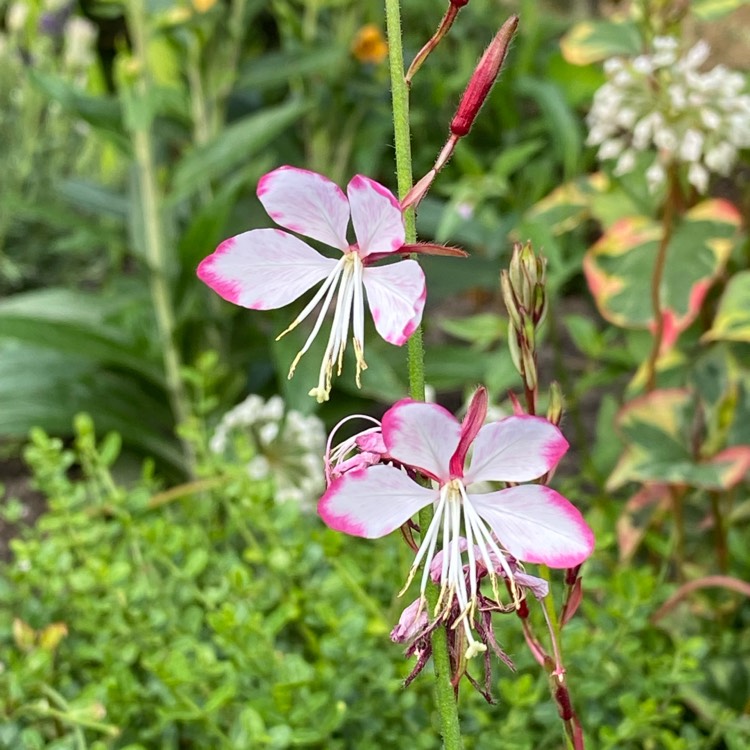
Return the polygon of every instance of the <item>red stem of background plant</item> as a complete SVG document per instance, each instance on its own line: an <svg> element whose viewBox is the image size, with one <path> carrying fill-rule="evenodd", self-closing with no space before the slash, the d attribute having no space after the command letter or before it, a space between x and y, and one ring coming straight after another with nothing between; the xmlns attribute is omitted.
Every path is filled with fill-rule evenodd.
<svg viewBox="0 0 750 750"><path fill-rule="evenodd" d="M651 393L656 387L656 376L657 364L664 336L665 322L661 298L661 286L666 265L668 247L673 233L675 217L682 202L681 190L674 166L668 173L668 188L662 218L662 235L654 265L651 281L651 301L654 319L654 330L652 348L646 364L646 391Z"/></svg>

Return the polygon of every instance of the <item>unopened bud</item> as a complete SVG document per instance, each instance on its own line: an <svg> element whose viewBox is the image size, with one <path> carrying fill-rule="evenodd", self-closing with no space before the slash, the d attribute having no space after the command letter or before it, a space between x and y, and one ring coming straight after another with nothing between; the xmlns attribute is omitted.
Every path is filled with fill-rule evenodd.
<svg viewBox="0 0 750 750"><path fill-rule="evenodd" d="M460 101L459 106L450 126L451 133L460 137L465 136L470 130L477 115L497 78L507 53L509 45L518 25L519 17L514 15L509 18L498 32L481 58L474 72Z"/></svg>
<svg viewBox="0 0 750 750"><path fill-rule="evenodd" d="M557 381L553 381L550 386L549 401L547 413L547 417L548 421L557 426L560 424L563 412L563 399L561 387Z"/></svg>
<svg viewBox="0 0 750 750"><path fill-rule="evenodd" d="M415 637L427 626L429 621L426 611L426 602L424 597L420 597L403 610L398 623L391 632L390 637L393 642L402 643L411 640Z"/></svg>
<svg viewBox="0 0 750 750"><path fill-rule="evenodd" d="M523 374L523 366L521 358L521 352L517 337L517 334L513 327L512 322L509 326L509 331L508 342L510 355L514 366L519 373L519 374Z"/></svg>
<svg viewBox="0 0 750 750"><path fill-rule="evenodd" d="M511 331L515 330L520 331L523 325L518 306L518 302L514 294L510 277L508 271L502 270L500 278L500 283L502 296L511 322Z"/></svg>
<svg viewBox="0 0 750 750"><path fill-rule="evenodd" d="M523 367L523 375L525 383L529 390L535 390L537 386L537 377L535 357L533 351L525 347L521 347L521 359Z"/></svg>

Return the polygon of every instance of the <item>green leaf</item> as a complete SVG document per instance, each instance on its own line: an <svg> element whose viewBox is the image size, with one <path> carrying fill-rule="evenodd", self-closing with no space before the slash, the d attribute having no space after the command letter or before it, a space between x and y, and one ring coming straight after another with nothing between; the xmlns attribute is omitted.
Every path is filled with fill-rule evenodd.
<svg viewBox="0 0 750 750"><path fill-rule="evenodd" d="M737 484L750 470L750 446L733 446L703 460L694 457L691 445L696 429L696 396L688 389L664 389L651 392L626 404L618 415L616 425L626 445L624 452L607 482L607 489L614 490L629 482L661 482L673 485L683 485L723 491Z"/></svg>
<svg viewBox="0 0 750 750"><path fill-rule="evenodd" d="M57 186L59 194L71 205L80 210L93 215L124 220L128 214L128 201L126 196L103 185L78 179L68 179L60 182Z"/></svg>
<svg viewBox="0 0 750 750"><path fill-rule="evenodd" d="M610 183L605 173L596 173L577 178L558 187L530 208L524 218L528 221L547 225L554 234L559 235L574 229L590 217L592 197L609 189Z"/></svg>
<svg viewBox="0 0 750 750"><path fill-rule="evenodd" d="M62 106L66 112L87 122L96 128L99 133L105 136L124 152L130 152L130 143L122 128L122 111L118 102L115 98L101 94L94 96L83 93L80 88L69 83L58 76L48 75L30 66L26 70L32 82L48 97Z"/></svg>
<svg viewBox="0 0 750 750"><path fill-rule="evenodd" d="M560 88L557 84L528 77L523 77L517 81L517 89L520 94L528 96L535 100L546 120L551 137L557 149L558 155L563 164L565 178L571 177L576 173L580 160L583 142L578 118L567 103Z"/></svg>
<svg viewBox="0 0 750 750"><path fill-rule="evenodd" d="M574 65L585 65L602 61L617 55L630 56L638 54L641 50L642 42L638 27L635 22L591 21L587 20L574 25L560 41L560 46L565 60Z"/></svg>
<svg viewBox="0 0 750 750"><path fill-rule="evenodd" d="M739 214L733 205L723 200L708 200L690 209L676 226L669 243L660 291L662 310L665 321L665 351L674 345L680 333L686 329L697 316L710 286L723 269L732 249L740 222ZM653 326L654 316L650 304L646 302L663 231L661 224L643 216L633 216L617 221L587 253L584 262L584 272L600 313L611 323L626 328L645 329Z"/></svg>
<svg viewBox="0 0 750 750"><path fill-rule="evenodd" d="M440 319L439 324L440 328L450 335L474 345L481 350L486 350L499 341L503 341L507 338L508 319L493 313L481 313L476 315L453 319Z"/></svg>
<svg viewBox="0 0 750 750"><path fill-rule="evenodd" d="M339 71L344 69L349 60L348 51L344 48L336 46L325 47L304 51L297 50L266 54L259 60L254 60L243 69L239 76L237 88L256 91L276 86L288 86L290 80L298 77L317 76L334 77Z"/></svg>
<svg viewBox="0 0 750 750"><path fill-rule="evenodd" d="M284 130L297 121L308 105L303 102L293 101L273 108L269 108L229 125L212 141L191 151L179 162L175 170L170 201L178 201L186 198L196 190L214 180L218 180L237 167L242 166L259 151L272 141Z"/></svg>
<svg viewBox="0 0 750 750"><path fill-rule="evenodd" d="M125 335L122 328L108 322L107 317L112 311L113 305L94 294L58 288L52 288L16 294L0 302L0 339L16 339L38 347L43 347L70 355L102 363L122 366L146 377L157 385L163 385L163 374L160 367L148 358L142 347Z"/></svg>
<svg viewBox="0 0 750 750"><path fill-rule="evenodd" d="M90 360L13 341L0 341L0 417L0 436L25 437L34 426L55 434L70 435L74 416L81 411L96 415L98 429L102 432L118 432L129 445L178 467L182 465L182 457L175 441L168 437L173 418L164 398L144 391L142 381L102 370Z"/></svg>
<svg viewBox="0 0 750 750"><path fill-rule="evenodd" d="M716 316L710 330L703 335L702 341L715 341L720 340L750 342L750 271L742 271L731 278L725 289L720 301Z"/></svg>
<svg viewBox="0 0 750 750"><path fill-rule="evenodd" d="M715 20L734 11L739 8L747 4L747 0L692 0L691 5L691 13L699 19L703 21Z"/></svg>

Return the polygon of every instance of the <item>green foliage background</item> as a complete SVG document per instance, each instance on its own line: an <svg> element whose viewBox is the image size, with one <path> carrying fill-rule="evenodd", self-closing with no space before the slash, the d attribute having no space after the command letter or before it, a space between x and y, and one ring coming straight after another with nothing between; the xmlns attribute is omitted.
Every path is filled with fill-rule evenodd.
<svg viewBox="0 0 750 750"><path fill-rule="evenodd" d="M21 524L0 571L0 748L18 750L439 747L429 669L404 691L411 665L387 638L404 604L395 597L411 561L397 537L365 543L328 531L314 514L274 502L272 484L250 480L243 466L211 455L207 438L222 413L246 393L282 394L291 409L316 409L307 395L319 356L313 348L291 382L285 373L303 333L272 342L294 311L255 314L226 305L195 279L195 265L226 236L270 223L253 194L260 175L283 163L320 171L342 185L358 171L393 187L392 125L386 64L359 61L351 50L356 33L367 22L382 26L381 0L86 1L81 9L99 28L98 55L85 71L65 67L64 40L40 26L53 7L33 0L21 28L10 29L11 3L0 1L0 299L0 451L24 455L47 510L33 526L23 527L25 497L5 496L2 520ZM473 129L419 209L419 236L466 247L469 260L428 259L427 380L451 406L480 381L499 403L519 381L510 361L497 281L513 239L531 239L547 256L551 307L541 361L543 380L560 379L567 398L566 434L575 448L556 485L583 510L597 535L597 552L584 568L585 601L563 636L571 692L591 748L744 750L750 743L750 610L746 597L719 585L682 596L679 582L720 572L740 582L750 580L747 481L724 486L684 483L724 449L750 445L748 244L742 233L716 273L717 285L659 374L662 388L685 389L690 408L663 416L670 429L647 424L652 410L622 409L639 389L638 374L650 346L649 332L618 327L596 315L581 270L587 247L623 213L656 214L642 179L595 181L583 117L604 77L598 62L613 53L636 52L644 26L673 32L683 20L720 24L737 2L631 3L629 20L606 18L584 3L473 0L411 87L416 176L429 169L447 134L447 124L482 48L511 11L523 19L506 67ZM560 725L542 672L527 652L517 621L511 615L497 623L498 638L518 666L515 674L497 666L492 682L495 706L462 687L461 712L466 749L542 750L562 747ZM328 424L357 410L375 413L406 393L404 352L368 336L368 369L360 392L343 377L321 415ZM410 58L433 31L447 2L411 0L403 4L406 57ZM684 487L684 538L666 504L637 505L645 465L653 477ZM750 193L742 166L722 189L746 215ZM717 502L726 522L724 548L715 538L709 510ZM574 66L561 53L560 40L589 58ZM222 367L206 367L207 350L214 351ZM677 469L667 448L681 445ZM623 555L623 527L634 546ZM639 269L630 287L641 294ZM677 590L680 601L659 610Z"/></svg>

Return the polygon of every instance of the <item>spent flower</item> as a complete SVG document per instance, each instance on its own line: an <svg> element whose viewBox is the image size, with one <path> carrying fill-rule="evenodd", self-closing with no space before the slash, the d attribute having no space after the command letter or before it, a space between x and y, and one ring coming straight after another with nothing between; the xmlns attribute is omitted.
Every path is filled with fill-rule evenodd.
<svg viewBox="0 0 750 750"><path fill-rule="evenodd" d="M710 52L709 44L702 40L680 56L678 39L670 37L655 37L650 53L631 58L612 58L605 63L606 83L596 92L592 108L587 118L589 129L588 144L598 146L598 158L603 161L616 160L614 175L623 175L635 169L638 153L653 152L655 158L646 169L646 178L652 192L664 184L668 169L681 165L690 183L701 195L707 192L710 172L727 175L736 161L738 150L750 147L750 97L743 92L746 85L743 75L719 65L708 71L700 71Z"/></svg>

